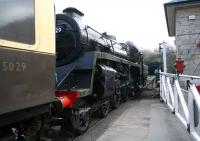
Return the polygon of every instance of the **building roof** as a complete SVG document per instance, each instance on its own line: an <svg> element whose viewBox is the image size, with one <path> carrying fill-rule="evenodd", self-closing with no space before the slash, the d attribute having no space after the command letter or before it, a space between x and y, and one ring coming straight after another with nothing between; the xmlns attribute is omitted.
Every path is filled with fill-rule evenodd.
<svg viewBox="0 0 200 141"><path fill-rule="evenodd" d="M168 3L175 3L180 2L191 1L189 0L172 0L166 3L170 4Z"/></svg>
<svg viewBox="0 0 200 141"><path fill-rule="evenodd" d="M195 5L200 4L200 0L173 0L171 1L170 1L164 4L165 13L167 25L168 31L169 36L175 36L176 33L174 32L176 31L175 28L175 9L179 7L184 7L191 6Z"/></svg>

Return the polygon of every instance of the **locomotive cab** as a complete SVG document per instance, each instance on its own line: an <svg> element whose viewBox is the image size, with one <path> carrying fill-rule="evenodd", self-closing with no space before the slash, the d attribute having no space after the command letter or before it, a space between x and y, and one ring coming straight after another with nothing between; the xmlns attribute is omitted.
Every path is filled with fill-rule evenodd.
<svg viewBox="0 0 200 141"><path fill-rule="evenodd" d="M0 0L0 20L1 18L0 27L0 79L1 77L0 86L0 127L41 114L48 112L49 109L48 104L54 100L54 82L55 58L55 25L54 4L53 0Z"/></svg>

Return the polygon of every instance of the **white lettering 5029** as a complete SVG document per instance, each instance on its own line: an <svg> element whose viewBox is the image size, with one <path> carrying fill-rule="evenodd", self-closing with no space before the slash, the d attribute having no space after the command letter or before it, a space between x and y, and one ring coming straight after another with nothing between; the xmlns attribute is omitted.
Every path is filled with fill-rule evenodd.
<svg viewBox="0 0 200 141"><path fill-rule="evenodd" d="M26 63L22 62L9 62L3 61L5 62L2 62L1 66L2 64L2 71L5 72L9 71L10 72L16 71L17 72L25 71L26 67Z"/></svg>

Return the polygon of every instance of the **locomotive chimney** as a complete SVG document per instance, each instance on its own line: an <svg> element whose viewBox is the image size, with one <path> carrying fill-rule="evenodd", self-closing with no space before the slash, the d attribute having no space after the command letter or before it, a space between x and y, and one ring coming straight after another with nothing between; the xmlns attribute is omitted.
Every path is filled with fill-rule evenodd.
<svg viewBox="0 0 200 141"><path fill-rule="evenodd" d="M71 17L76 20L79 20L79 22L84 15L82 12L75 8L71 7L64 9L63 12L64 13L70 17Z"/></svg>

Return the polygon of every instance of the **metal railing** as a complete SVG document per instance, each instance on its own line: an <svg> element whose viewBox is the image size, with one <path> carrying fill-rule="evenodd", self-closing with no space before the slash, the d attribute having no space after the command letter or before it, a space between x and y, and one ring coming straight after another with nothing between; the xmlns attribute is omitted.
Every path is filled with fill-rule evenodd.
<svg viewBox="0 0 200 141"><path fill-rule="evenodd" d="M153 89L156 87L156 76L152 75L154 76L148 76L147 79L145 86L142 88Z"/></svg>
<svg viewBox="0 0 200 141"><path fill-rule="evenodd" d="M199 93L196 88L195 82L200 82L200 77L196 76L180 75L166 73L160 72L160 95L161 101L165 102L168 106L172 113L176 115L181 122L185 127L191 136L193 140L198 141L200 141L199 113L200 109L200 97ZM183 83L187 84L183 87L186 89L181 88ZM181 79L185 80L181 83Z"/></svg>

